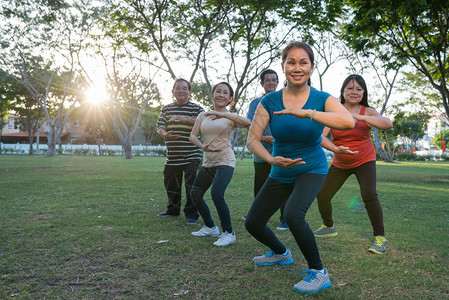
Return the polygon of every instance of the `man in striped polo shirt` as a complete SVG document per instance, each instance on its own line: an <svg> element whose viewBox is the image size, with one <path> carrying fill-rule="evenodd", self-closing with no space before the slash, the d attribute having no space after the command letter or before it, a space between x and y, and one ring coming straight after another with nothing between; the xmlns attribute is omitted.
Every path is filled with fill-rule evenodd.
<svg viewBox="0 0 449 300"><path fill-rule="evenodd" d="M199 216L190 196L190 191L196 176L197 171L202 161L202 151L196 146L189 141L190 134L198 114L205 110L202 107L196 104L189 102L191 87L190 83L184 79L177 79L174 84L172 92L177 101L163 107L157 125L157 132L165 141L167 152L167 158L164 170L164 183L168 197L168 203L167 210L158 214L158 217L179 216L181 208L181 199L182 177L184 172L186 198L187 198L184 208L184 213L188 224L194 225Z"/></svg>

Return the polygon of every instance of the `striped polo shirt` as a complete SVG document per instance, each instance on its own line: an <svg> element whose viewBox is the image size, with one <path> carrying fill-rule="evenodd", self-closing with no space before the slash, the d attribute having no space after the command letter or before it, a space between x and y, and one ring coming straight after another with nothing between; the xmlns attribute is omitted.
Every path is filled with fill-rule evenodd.
<svg viewBox="0 0 449 300"><path fill-rule="evenodd" d="M189 141L190 134L193 127L193 125L191 125L179 122L169 121L171 117L177 116L181 116L194 119L204 110L202 107L189 101L184 105L180 105L176 102L170 104L163 107L157 124L157 128L163 128L167 131L173 131L173 134L177 134L181 135L181 139L171 140L165 140L165 144L167 149L167 156L166 165L172 165L172 166L189 164L193 160L202 160L202 150L200 149Z"/></svg>

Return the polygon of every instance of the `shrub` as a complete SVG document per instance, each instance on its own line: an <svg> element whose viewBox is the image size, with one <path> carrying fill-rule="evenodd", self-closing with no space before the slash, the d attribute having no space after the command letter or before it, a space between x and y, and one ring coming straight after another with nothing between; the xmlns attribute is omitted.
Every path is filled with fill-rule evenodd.
<svg viewBox="0 0 449 300"><path fill-rule="evenodd" d="M417 154L414 160L419 161L430 161L432 157L429 155L425 155L419 156Z"/></svg>
<svg viewBox="0 0 449 300"><path fill-rule="evenodd" d="M154 155L155 156L166 156L166 150L164 149L155 149L157 150L153 150L152 152Z"/></svg>
<svg viewBox="0 0 449 300"><path fill-rule="evenodd" d="M417 154L410 152L400 152L402 153L398 153L394 156L396 156L397 160L402 161L409 161L416 160L418 156L417 155Z"/></svg>
<svg viewBox="0 0 449 300"><path fill-rule="evenodd" d="M449 155L445 154L440 154L442 155L437 155L435 158L439 160L449 161Z"/></svg>
<svg viewBox="0 0 449 300"><path fill-rule="evenodd" d="M111 156L116 154L116 153L120 151L121 150L104 149L106 150L102 150L102 154L104 155Z"/></svg>
<svg viewBox="0 0 449 300"><path fill-rule="evenodd" d="M143 155L148 156L152 153L151 152L149 149L142 149L144 150L140 150Z"/></svg>

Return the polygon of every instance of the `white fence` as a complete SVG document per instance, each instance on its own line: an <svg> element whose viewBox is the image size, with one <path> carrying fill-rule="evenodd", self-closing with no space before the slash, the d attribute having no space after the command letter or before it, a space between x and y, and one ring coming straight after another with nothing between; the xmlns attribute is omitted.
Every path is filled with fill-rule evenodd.
<svg viewBox="0 0 449 300"><path fill-rule="evenodd" d="M80 145L76 144L63 144L60 151L57 145L57 154L72 155L99 155L99 149L98 145L92 145L84 144ZM132 156L165 156L166 147L162 145L155 146L139 145L132 145ZM29 154L30 147L29 144L10 144L0 143L0 145L3 154ZM122 145L100 145L101 155L112 155L117 156L124 155L124 151ZM438 160L443 154L442 150L437 150L434 149L430 150L424 150L414 152L419 156L427 157L432 160ZM33 154L45 154L48 150L47 144L33 144ZM237 157L241 157L242 147L235 147L234 150L236 153ZM333 158L333 152L324 149L326 155L329 160ZM244 157L249 157L252 155L246 147L244 149ZM445 153L446 157L449 153Z"/></svg>
<svg viewBox="0 0 449 300"><path fill-rule="evenodd" d="M71 155L99 155L99 149L98 145L91 145L85 144L81 145L75 144L63 144L60 151L58 145L56 148L58 154ZM138 145L132 145L132 156L165 156L166 147L160 145L156 146ZM0 143L3 154L29 154L30 147L29 144L8 144ZM124 155L124 151L122 145L100 145L101 155ZM47 144L40 144L37 148L37 144L33 144L33 154L45 154L48 150ZM242 153L242 147L234 147L235 155L240 158ZM331 160L333 157L333 152L324 149L327 159ZM252 155L248 149L245 146L243 150L244 157L251 157Z"/></svg>
<svg viewBox="0 0 449 300"><path fill-rule="evenodd" d="M60 149L57 144L56 149L58 154L73 155L99 155L100 151L102 155L124 155L124 151L122 145L99 145L101 146L84 144L80 145L76 144L63 144ZM133 155L140 156L164 156L166 150L165 146L132 145L132 151ZM30 150L30 144L8 144L0 143L0 146L3 154L29 154ZM45 154L48 150L47 144L33 144L33 153L38 154Z"/></svg>

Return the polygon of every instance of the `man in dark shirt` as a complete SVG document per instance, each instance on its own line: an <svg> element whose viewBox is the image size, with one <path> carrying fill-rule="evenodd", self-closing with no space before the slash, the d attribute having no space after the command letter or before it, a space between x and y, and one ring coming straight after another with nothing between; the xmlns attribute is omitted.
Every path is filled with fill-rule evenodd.
<svg viewBox="0 0 449 300"><path fill-rule="evenodd" d="M177 101L163 107L157 125L157 132L165 141L167 152L167 158L164 170L164 183L168 198L168 203L167 210L158 214L158 217L179 216L181 208L181 199L182 177L184 172L186 199L187 199L184 207L184 213L187 220L187 224L195 224L199 216L190 196L190 191L196 176L197 171L202 161L202 151L188 140L197 116L205 109L198 105L188 101L191 89L190 83L184 79L177 79L174 84L172 92Z"/></svg>
<svg viewBox="0 0 449 300"><path fill-rule="evenodd" d="M260 83L264 90L264 95L261 96L251 101L247 115L247 118L252 121L257 108L259 104L263 97L271 92L275 91L277 87L279 82L277 73L273 70L269 69L265 69L260 75ZM271 170L271 165L260 158L259 158L253 154L254 168L255 172L254 185L254 198L262 187L269 175ZM267 127L264 132L262 138L262 144L266 149L270 153L272 153L273 138L269 127ZM288 226L283 216L284 205L281 208L280 225L276 228L279 230L289 230ZM242 218L246 220L246 216Z"/></svg>

